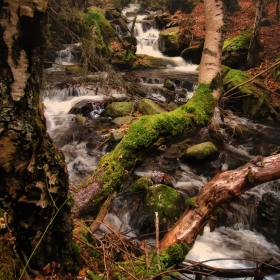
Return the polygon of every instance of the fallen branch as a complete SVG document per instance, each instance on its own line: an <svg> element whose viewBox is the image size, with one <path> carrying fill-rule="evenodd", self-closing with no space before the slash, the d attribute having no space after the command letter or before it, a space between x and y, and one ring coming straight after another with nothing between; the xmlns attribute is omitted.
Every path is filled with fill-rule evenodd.
<svg viewBox="0 0 280 280"><path fill-rule="evenodd" d="M196 200L196 206L192 209L186 209L184 213L173 227L167 233L160 243L160 248L163 249L174 243L186 243L190 245L194 242L196 237L204 223L209 219L213 211L224 203L230 201L235 197L239 196L248 190L256 186L269 181L280 179L280 155L279 154L263 158L260 156L255 157L247 164L237 169L217 174L214 178L203 187L198 194Z"/></svg>
<svg viewBox="0 0 280 280"><path fill-rule="evenodd" d="M230 89L226 92L224 93L223 98L227 96L229 93L233 91L239 87L252 81L264 73L280 64L280 61L278 61L278 62L274 64L268 68L262 71L261 72L250 79L242 83L237 85Z"/></svg>

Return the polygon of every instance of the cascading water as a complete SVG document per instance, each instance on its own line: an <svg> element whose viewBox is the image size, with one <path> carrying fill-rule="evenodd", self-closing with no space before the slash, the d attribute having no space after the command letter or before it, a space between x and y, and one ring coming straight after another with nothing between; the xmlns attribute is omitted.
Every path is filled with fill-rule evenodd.
<svg viewBox="0 0 280 280"><path fill-rule="evenodd" d="M69 85L61 89L56 88L45 89L44 94L45 113L49 133L56 144L65 154L71 181L75 186L87 178L96 167L100 158L106 151L106 145L100 150L91 147L92 140L96 137L98 126L94 118L99 118L102 107L95 105L104 102L104 90L97 81L90 84L84 84ZM232 258L259 259L264 260L271 256L280 261L280 252L278 247L264 238L261 234L252 231L252 219L254 219L256 206L265 192L269 191L278 196L279 182L271 182L260 186L249 191L229 207L230 214L226 224L212 232L206 227L203 236L199 236L193 248L186 258L201 261L216 258ZM220 163L225 169L233 169L246 162L253 156L257 154L268 154L272 151L280 148L278 142L280 137L272 126L253 123L244 118L235 117L232 112L228 112L223 121L225 126L220 127L219 131L215 131L215 137L219 136L226 140L220 147L221 154ZM164 79L171 75L183 81L186 75L195 71L197 66L186 62L180 57L166 57L158 50L158 43L159 31L146 23L143 29L143 16L138 16L135 28L135 35L138 41L137 54L146 54L166 58L170 63L168 68L164 70L151 70L143 76L140 72L128 73L136 77L145 85L162 86ZM207 166L203 166L199 169L191 167L177 159L173 163L172 173L177 174L174 178L173 186L186 197L193 197L203 185L213 176L206 172ZM131 231L131 219L136 219L136 216L132 216L131 197L124 193L117 197L111 207L111 211L107 214L105 221L112 228L126 232L130 231L129 236L136 236L135 232ZM72 107L81 102L90 102L92 119L85 126L82 120L78 123L76 114L69 114ZM151 171L156 172L161 172L163 163L157 165L145 162L135 169L134 176L150 175ZM251 266L249 262L231 261L224 262L219 261L208 264L231 268L236 266L240 267ZM250 138L236 138L232 136L237 125L246 127ZM73 63L70 52L64 51L64 55L60 55L59 63ZM109 95L123 96L125 92L112 89ZM209 130L200 132L200 140L204 140L207 134L211 134ZM108 137L110 125L104 133L103 137ZM192 91L189 87L187 99L191 98ZM164 162L165 156L158 157L158 160ZM102 225L99 230L106 231L106 227ZM280 279L278 275L268 279ZM156 90L151 94L160 95ZM195 81L197 73L191 78ZM119 27L116 27L117 32L121 32ZM218 116L216 122L221 122ZM171 172L169 169L164 172Z"/></svg>

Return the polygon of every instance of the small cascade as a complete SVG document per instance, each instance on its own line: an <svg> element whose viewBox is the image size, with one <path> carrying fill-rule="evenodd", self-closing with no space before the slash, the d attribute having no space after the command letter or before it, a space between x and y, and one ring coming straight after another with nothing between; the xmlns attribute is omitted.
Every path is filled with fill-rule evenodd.
<svg viewBox="0 0 280 280"><path fill-rule="evenodd" d="M80 52L81 54L81 43L76 43L78 44L65 45L66 48L62 50L56 52L57 56L57 57L55 60L55 62L59 65L74 65L78 63Z"/></svg>
<svg viewBox="0 0 280 280"><path fill-rule="evenodd" d="M186 62L183 58L179 56L175 57L170 57L163 55L159 48L159 34L160 32L155 26L151 20L146 20L147 15L141 15L137 14L137 18L135 24L133 32L137 40L137 49L136 54L144 54L152 56L159 58L163 58L167 60L167 66L173 68L177 70L186 71L196 71L198 65L193 65L190 61L190 63ZM139 6L138 4L131 4L129 7L123 10L124 15L132 13L137 13ZM134 17L132 16L127 16L128 20L130 21L127 26L131 32L133 24ZM148 13L153 15L153 12Z"/></svg>

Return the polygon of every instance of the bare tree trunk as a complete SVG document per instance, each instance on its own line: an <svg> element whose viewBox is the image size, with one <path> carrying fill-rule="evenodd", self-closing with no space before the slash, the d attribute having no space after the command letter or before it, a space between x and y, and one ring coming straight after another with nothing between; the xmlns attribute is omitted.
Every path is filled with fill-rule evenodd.
<svg viewBox="0 0 280 280"><path fill-rule="evenodd" d="M228 171L218 174L199 191L196 200L196 207L193 209L187 209L174 226L170 230L161 241L160 244L161 249L165 248L174 243L183 243L192 244L200 230L203 228L207 220L211 217L211 213L219 206L224 203L231 201L232 198L239 196L248 190L260 184L273 180L280 179L280 154L265 158L257 157L247 164L235 170Z"/></svg>
<svg viewBox="0 0 280 280"><path fill-rule="evenodd" d="M48 4L49 0L32 0L27 1L0 0L0 75L1 79L0 88L0 195L10 205L11 227L16 238L16 244L23 259L28 258L43 236L42 241L30 262L33 268L40 268L52 261L72 267L72 230L70 214L70 206L65 202L68 195L68 176L63 155L54 146L46 131L46 125L43 113L43 106L40 93L42 77L42 61L44 38L42 34L43 26L44 12ZM43 237L44 230L49 226L48 230Z"/></svg>
<svg viewBox="0 0 280 280"><path fill-rule="evenodd" d="M203 83L206 84L210 84L215 77L220 73L221 69L221 65L222 47L224 40L224 36L227 30L226 23L227 14L226 13L226 8L222 0L217 1L213 0L208 0L204 2L204 9L206 29L206 34L204 46L202 53L202 57L199 70L199 75L198 80L199 84ZM219 98L219 92L214 93L216 98Z"/></svg>
<svg viewBox="0 0 280 280"><path fill-rule="evenodd" d="M259 32L262 16L264 4L264 0L258 0L256 3L256 12L254 25L253 32L251 38L249 47L248 51L247 60L247 66L249 67L253 67L255 62L255 59L256 49L258 45Z"/></svg>

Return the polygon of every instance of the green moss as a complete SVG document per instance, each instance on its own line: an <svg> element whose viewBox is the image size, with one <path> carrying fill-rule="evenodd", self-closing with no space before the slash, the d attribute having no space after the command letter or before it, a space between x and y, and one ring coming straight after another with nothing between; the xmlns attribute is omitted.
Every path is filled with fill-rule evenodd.
<svg viewBox="0 0 280 280"><path fill-rule="evenodd" d="M213 213L213 215L217 217L218 219L222 217L223 213L223 209L221 208L217 208Z"/></svg>
<svg viewBox="0 0 280 280"><path fill-rule="evenodd" d="M100 276L99 275L95 274L90 270L87 270L87 275L93 280L101 280L104 278Z"/></svg>
<svg viewBox="0 0 280 280"><path fill-rule="evenodd" d="M74 241L72 242L73 252L75 256L79 256L81 253L81 249L79 245Z"/></svg>
<svg viewBox="0 0 280 280"><path fill-rule="evenodd" d="M186 254L190 251L191 247L186 244L171 244L166 250L166 252L169 258L168 263L169 266L180 263L181 262L185 259Z"/></svg>
<svg viewBox="0 0 280 280"><path fill-rule="evenodd" d="M249 48L250 40L252 32L252 29L245 29L247 30L243 30L239 36L227 39L226 41L225 39L223 46L222 51L235 51Z"/></svg>
<svg viewBox="0 0 280 280"><path fill-rule="evenodd" d="M185 203L187 208L188 208L192 209L196 207L196 201L197 197L195 197L197 196L186 199Z"/></svg>
<svg viewBox="0 0 280 280"><path fill-rule="evenodd" d="M133 193L145 190L152 186L153 184L152 180L148 177L147 176L143 176L132 184L130 188L127 190L132 193Z"/></svg>
<svg viewBox="0 0 280 280"><path fill-rule="evenodd" d="M213 113L216 100L213 96L209 85L201 84L198 88L192 99L184 105L173 111L167 113L151 115L142 117L131 125L126 135L113 151L105 155L101 160L99 166L94 174L79 187L84 187L91 183L96 175L99 181L103 186L102 192L97 194L93 202L96 205L101 203L116 190L118 190L129 173L130 169L133 168L143 150L151 145L161 136L174 136L183 133L188 133L193 131L197 125L202 125L208 122Z"/></svg>

